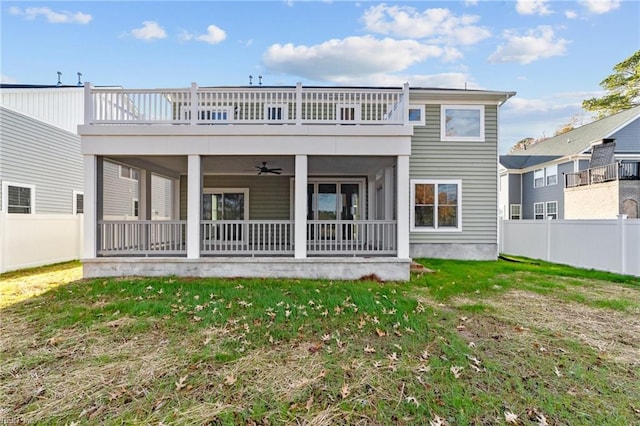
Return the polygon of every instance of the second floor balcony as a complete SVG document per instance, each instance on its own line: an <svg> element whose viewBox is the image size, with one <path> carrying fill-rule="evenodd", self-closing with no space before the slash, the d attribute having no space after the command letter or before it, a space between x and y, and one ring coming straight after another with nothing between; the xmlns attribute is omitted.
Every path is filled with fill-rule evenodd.
<svg viewBox="0 0 640 426"><path fill-rule="evenodd" d="M310 124L319 125L408 125L409 87L397 88L366 88L304 87L300 84L294 87L271 87L261 86L239 87L200 87L194 82L190 88L176 89L143 89L97 88L85 84L85 125L232 125L236 124L301 125Z"/></svg>
<svg viewBox="0 0 640 426"><path fill-rule="evenodd" d="M640 180L640 162L617 162L604 166L596 167L572 173L565 174L565 188L571 188L580 186L596 184L606 182L622 180Z"/></svg>

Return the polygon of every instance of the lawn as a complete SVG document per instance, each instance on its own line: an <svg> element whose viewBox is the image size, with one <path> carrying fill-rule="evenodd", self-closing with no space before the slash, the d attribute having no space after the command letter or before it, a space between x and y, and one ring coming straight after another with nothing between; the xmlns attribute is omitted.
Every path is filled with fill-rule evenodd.
<svg viewBox="0 0 640 426"><path fill-rule="evenodd" d="M551 425L627 425L640 423L640 278L531 262L465 262L424 259L420 261L434 272L414 275L409 283L252 279L179 279L174 277L77 280L66 283L78 264L1 277L3 283L0 316L0 423L87 424L372 424L483 425L488 424ZM50 290L43 282L30 276L49 273ZM10 290L4 285L11 279L19 289ZM8 299L5 294L22 295Z"/></svg>

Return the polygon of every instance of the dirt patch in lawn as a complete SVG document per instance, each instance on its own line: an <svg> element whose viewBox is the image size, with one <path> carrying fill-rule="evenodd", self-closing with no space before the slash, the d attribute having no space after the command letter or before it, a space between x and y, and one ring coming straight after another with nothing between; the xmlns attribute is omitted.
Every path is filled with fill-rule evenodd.
<svg viewBox="0 0 640 426"><path fill-rule="evenodd" d="M640 317L635 307L625 312L610 309L593 307L580 303L563 300L550 296L519 290L512 290L498 297L482 301L483 303L495 309L494 315L500 318L507 318L517 328L545 329L560 337L567 337L578 340L599 351L602 355L626 364L640 365ZM615 299L628 298L640 301L640 291L618 286L609 286L605 291L602 286L596 289L582 288L579 293L593 295L595 291L600 297ZM473 303L478 301L463 300L459 299L455 303Z"/></svg>

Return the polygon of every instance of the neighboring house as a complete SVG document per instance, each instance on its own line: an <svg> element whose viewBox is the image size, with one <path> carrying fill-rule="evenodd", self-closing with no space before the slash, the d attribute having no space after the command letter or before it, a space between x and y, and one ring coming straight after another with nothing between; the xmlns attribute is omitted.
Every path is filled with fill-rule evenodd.
<svg viewBox="0 0 640 426"><path fill-rule="evenodd" d="M58 86L2 84L0 88L0 229L0 272L77 258L81 255L80 246L82 221L73 217L84 212L84 197L83 158L80 151L80 139L76 130L84 119L84 88L75 86ZM125 165L125 171L117 163L105 162L105 175L112 192L105 192L105 213L117 218L135 218L136 212L135 200L138 196L137 170ZM172 217L173 182L161 176L153 176L153 192L158 194L154 207L155 217L164 219ZM125 209L112 203L109 197L127 204ZM47 227L52 232L42 232L40 227Z"/></svg>
<svg viewBox="0 0 640 426"><path fill-rule="evenodd" d="M549 217L556 219L589 219L614 218L619 214L625 214L630 218L639 218L640 194L640 107L635 107L545 140L508 155L500 156L500 208L503 219L543 219Z"/></svg>
<svg viewBox="0 0 640 426"><path fill-rule="evenodd" d="M80 127L85 176L85 212L84 277L128 275L238 276L333 278L355 279L374 274L384 280L408 280L411 257L436 257L477 259L497 259L498 188L497 161L498 108L515 93L494 91L400 88L284 87L193 87L185 89L139 90L94 88L86 84L85 124ZM109 161L138 170L137 220L114 220L105 203L113 189L105 166ZM179 182L172 198L173 220L153 220L156 198L148 177L155 173ZM95 107L108 98L115 108Z"/></svg>

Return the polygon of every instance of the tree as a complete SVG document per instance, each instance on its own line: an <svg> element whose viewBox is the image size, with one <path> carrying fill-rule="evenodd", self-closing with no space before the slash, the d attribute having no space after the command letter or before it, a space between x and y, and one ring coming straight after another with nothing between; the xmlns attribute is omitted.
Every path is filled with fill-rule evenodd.
<svg viewBox="0 0 640 426"><path fill-rule="evenodd" d="M628 58L614 66L614 73L605 78L599 85L608 92L603 97L584 100L582 106L585 110L597 113L597 118L602 118L636 106L640 105L640 49Z"/></svg>

